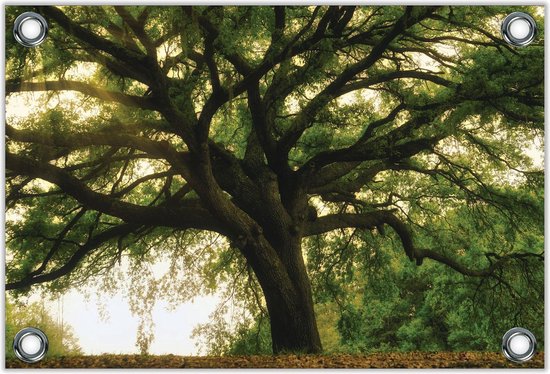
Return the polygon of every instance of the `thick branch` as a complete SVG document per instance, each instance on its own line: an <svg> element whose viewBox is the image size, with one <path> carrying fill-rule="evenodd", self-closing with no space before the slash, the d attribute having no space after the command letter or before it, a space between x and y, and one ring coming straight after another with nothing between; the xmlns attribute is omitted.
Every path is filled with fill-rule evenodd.
<svg viewBox="0 0 550 374"><path fill-rule="evenodd" d="M58 81L30 82L26 82L17 79L6 81L6 94L17 92L57 91L76 91L92 97L111 102L116 102L126 106L152 110L155 110L155 103L151 98L130 95L119 92L103 89L84 82L64 80Z"/></svg>
<svg viewBox="0 0 550 374"><path fill-rule="evenodd" d="M315 221L307 224L305 230L305 236L317 235L340 228L356 227L357 228L372 229L383 224L387 224L393 228L402 240L404 249L409 259L414 260L414 249L411 235L406 225L402 222L390 211L378 211L359 214L346 213L329 215L320 217Z"/></svg>
<svg viewBox="0 0 550 374"><path fill-rule="evenodd" d="M58 133L54 135L50 132L44 132L29 130L19 130L9 125L6 125L6 136L10 139L18 142L31 143L56 147L66 147L72 149L80 147L95 146L103 146L126 147L140 150L153 157L163 158L174 163L180 169L188 167L185 164L186 156L183 154L177 154L168 142L156 141L143 137L123 133L101 132L93 132L69 134L69 133L62 134Z"/></svg>
<svg viewBox="0 0 550 374"><path fill-rule="evenodd" d="M453 82L438 76L433 73L431 73L413 70L405 70L403 71L397 71L354 81L345 85L338 91L337 95L342 95L356 90L368 88L374 85L398 79L417 79L423 81L427 81L446 87L452 86Z"/></svg>
<svg viewBox="0 0 550 374"><path fill-rule="evenodd" d="M136 50L131 50L99 36L91 31L81 26L72 20L59 9L53 6L48 6L44 7L38 7L41 13L56 21L67 33L75 37L86 44L105 52L109 54L119 61L124 62L127 67L136 71L139 75L144 77L152 85L157 85L162 82L158 74L156 74L159 70L154 60Z"/></svg>
<svg viewBox="0 0 550 374"><path fill-rule="evenodd" d="M118 200L110 196L92 190L78 179L62 169L47 163L42 163L22 156L6 153L6 169L18 174L42 179L56 185L68 195L74 198L86 207L121 219L125 222L146 225L154 225L179 228L191 228L215 231L222 233L226 233L224 226L204 209L197 207L187 207L141 206Z"/></svg>
<svg viewBox="0 0 550 374"><path fill-rule="evenodd" d="M497 262L493 263L492 265L487 268L479 270L475 269L471 269L467 267L455 260L440 253L430 249L415 249L415 256L417 264L421 264L424 258L428 258L438 262L446 265L458 272L464 275L478 277L483 277L490 276L494 271L496 267Z"/></svg>

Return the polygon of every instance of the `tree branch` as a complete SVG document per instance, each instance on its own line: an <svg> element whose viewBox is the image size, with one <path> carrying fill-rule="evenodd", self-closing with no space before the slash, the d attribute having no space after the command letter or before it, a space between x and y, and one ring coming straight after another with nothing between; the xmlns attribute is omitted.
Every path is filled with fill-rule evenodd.
<svg viewBox="0 0 550 374"><path fill-rule="evenodd" d="M186 154L177 153L168 142L158 141L151 140L147 138L123 133L101 132L97 132L77 133L73 134L67 133L62 134L58 133L54 135L50 132L44 132L29 130L19 130L9 125L6 125L6 136L10 139L15 141L57 147L66 147L70 149L74 149L79 147L96 146L102 146L126 147L140 150L153 157L166 159L178 167L178 171L189 168L185 163L187 158Z"/></svg>
<svg viewBox="0 0 550 374"><path fill-rule="evenodd" d="M144 29L144 22L146 21L141 22L133 17L124 6L114 6L115 10L127 25L129 26L140 42L145 48L148 54L152 59L156 61L157 57L156 49L153 42L147 34Z"/></svg>
<svg viewBox="0 0 550 374"><path fill-rule="evenodd" d="M88 254L103 244L117 237L123 236L129 234L141 226L138 225L126 224L122 224L106 230L97 235L79 248L63 266L44 274L34 275L32 273L21 280L13 282L6 283L5 288L7 290L12 290L26 288L35 284L47 282L57 279L68 274L75 269L83 258Z"/></svg>
<svg viewBox="0 0 550 374"><path fill-rule="evenodd" d="M343 86L336 94L340 96L356 90L368 88L374 85L398 79L418 79L424 81L429 81L441 86L448 87L455 83L453 82L438 76L433 73L431 73L413 70L405 70L401 71L397 71L354 81Z"/></svg>
<svg viewBox="0 0 550 374"><path fill-rule="evenodd" d="M315 115L318 110L336 97L341 89L358 74L368 69L377 62L387 48L394 39L403 32L431 14L436 9L433 7L415 8L407 7L404 15L398 19L389 32L376 44L365 58L343 70L335 79L310 101L302 111L293 125L282 138L279 143L279 152L286 155L303 133Z"/></svg>
<svg viewBox="0 0 550 374"><path fill-rule="evenodd" d="M70 230L77 224L79 220L83 217L87 210L85 208L81 208L78 212L61 231L57 236L53 245L40 266L29 274L29 277L35 276L41 274L46 268L49 262L59 249L65 237Z"/></svg>
<svg viewBox="0 0 550 374"><path fill-rule="evenodd" d="M36 82L24 82L19 79L15 79L6 81L6 94L17 92L61 91L76 91L95 98L110 102L116 102L130 107L134 107L151 110L155 110L156 105L153 99L147 97L143 97L125 94L120 92L112 91L100 88L84 82L67 80Z"/></svg>
<svg viewBox="0 0 550 374"><path fill-rule="evenodd" d="M78 179L62 169L47 163L42 163L22 156L6 153L6 168L18 174L42 179L56 185L68 195L74 198L86 207L121 219L126 222L144 225L157 225L178 228L191 228L209 230L227 234L226 228L205 209L197 207L165 206L141 206L118 200L111 196L96 192L92 190Z"/></svg>
<svg viewBox="0 0 550 374"><path fill-rule="evenodd" d="M512 259L520 259L526 257L536 257L543 261L545 255L532 253L514 253L504 256L497 256L497 261L493 262L487 267L483 269L472 269L464 265L452 258L431 249L421 249L414 246L412 235L407 225L398 218L390 211L376 211L372 212L359 214L352 214L348 213L334 214L320 217L315 221L308 223L305 230L306 236L317 235L337 229L354 227L352 228L372 229L381 225L386 224L392 227L400 239L406 254L411 261L415 260L417 265L421 265L426 258L439 262L466 276L479 277L488 277L493 276L496 270Z"/></svg>
<svg viewBox="0 0 550 374"><path fill-rule="evenodd" d="M38 7L41 13L56 21L67 33L75 37L86 44L105 52L109 54L118 60L123 62L141 75L152 85L156 86L164 80L157 74L160 71L155 61L139 51L128 49L113 42L97 35L91 31L79 25L72 20L59 9L53 6L47 6L43 7Z"/></svg>
<svg viewBox="0 0 550 374"><path fill-rule="evenodd" d="M414 248L411 235L406 225L400 220L390 211L380 211L358 214L348 213L334 214L320 217L316 220L307 224L305 228L305 236L317 235L340 228L357 227L355 228L371 229L386 224L392 227L400 237L405 251L410 260L414 260Z"/></svg>

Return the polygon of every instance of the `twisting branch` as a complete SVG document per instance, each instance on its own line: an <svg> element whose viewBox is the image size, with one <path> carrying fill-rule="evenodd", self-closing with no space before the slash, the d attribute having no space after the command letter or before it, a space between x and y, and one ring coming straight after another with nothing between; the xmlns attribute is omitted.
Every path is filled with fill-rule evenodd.
<svg viewBox="0 0 550 374"><path fill-rule="evenodd" d="M404 15L398 19L394 25L372 49L366 57L358 62L348 67L342 72L328 85L306 105L291 128L282 138L279 145L279 151L286 155L304 132L316 112L338 95L342 88L358 74L368 69L378 61L392 41L406 30L414 25L434 12L435 7L426 7L414 10L408 6Z"/></svg>
<svg viewBox="0 0 550 374"><path fill-rule="evenodd" d="M400 220L390 211L381 211L358 214L348 213L334 214L320 217L316 220L307 224L305 230L305 236L311 236L320 234L337 229L353 227L367 229L373 229L386 223L393 228L402 240L403 246L407 256L412 260L414 259L414 248L411 235L406 225Z"/></svg>
<svg viewBox="0 0 550 374"><path fill-rule="evenodd" d="M498 256L496 261L492 262L489 266L483 269L472 269L462 264L458 261L439 252L429 249L416 248L413 242L412 234L407 225L403 222L390 211L385 210L359 214L344 213L338 214L334 214L320 217L315 221L308 223L305 230L305 236L317 235L341 228L361 228L370 230L386 224L393 228L399 237L403 246L405 252L411 261L415 260L417 265L421 265L426 258L439 262L466 276L481 277L488 277L493 275L497 269L501 268L504 264L512 259L519 259L532 256L543 260L543 254L525 253L515 253L504 256Z"/></svg>
<svg viewBox="0 0 550 374"><path fill-rule="evenodd" d="M84 257L97 248L111 240L121 236L128 235L139 227L139 225L126 224L122 224L106 230L95 236L89 240L77 250L65 264L56 269L44 274L30 274L21 280L5 284L5 290L12 290L26 288L36 284L52 281L68 274L77 267L80 262Z"/></svg>

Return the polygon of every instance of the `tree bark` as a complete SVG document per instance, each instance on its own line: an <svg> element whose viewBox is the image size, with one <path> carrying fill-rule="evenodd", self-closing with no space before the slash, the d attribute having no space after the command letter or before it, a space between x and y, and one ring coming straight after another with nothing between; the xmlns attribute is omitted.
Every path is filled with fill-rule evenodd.
<svg viewBox="0 0 550 374"><path fill-rule="evenodd" d="M318 353L322 352L322 347L314 313L312 298L297 298L292 306L281 304L276 295L265 293L269 313L272 339L272 348L274 354L286 353L290 352L295 353ZM305 287L310 288L309 284Z"/></svg>
<svg viewBox="0 0 550 374"><path fill-rule="evenodd" d="M287 352L300 353L319 353L323 350L316 322L311 286L301 252L301 240L295 239L287 242L283 250L278 248L276 256L255 245L249 246L244 252L257 277L264 294L270 319L273 354L279 354Z"/></svg>

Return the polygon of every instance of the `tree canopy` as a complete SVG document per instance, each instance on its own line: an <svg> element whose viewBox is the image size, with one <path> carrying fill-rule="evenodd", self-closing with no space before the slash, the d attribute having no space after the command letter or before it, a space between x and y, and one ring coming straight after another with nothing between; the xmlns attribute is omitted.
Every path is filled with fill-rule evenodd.
<svg viewBox="0 0 550 374"><path fill-rule="evenodd" d="M51 27L47 41L35 49L24 48L8 37L6 44L7 121L6 126L7 290L28 291L34 286L56 291L102 278L106 288L118 286L106 273L128 259L137 312L145 313L147 308L135 300L154 299L161 291L178 301L227 283L247 312L268 318L273 352L322 350L314 304L335 303L339 306L339 332L350 343L377 345L381 342L353 340L352 331L376 332L371 328L348 326L379 313L392 314L391 304L422 306L403 293L426 265L434 280L420 280L425 293L438 278L455 279L464 296L431 302L454 303L459 307L474 288L466 288L457 280L466 279L488 295L486 303L506 293L512 313L520 313L522 299L533 309L542 307L544 194L543 140L544 136L544 34L541 7L453 6L274 6L175 7L70 6L31 8L46 17ZM520 8L533 15L541 28L534 43L525 48L511 48L498 35L502 17ZM167 277L148 282L156 276L152 264L161 257L170 264ZM18 14L30 7L7 7L7 28ZM376 294L385 305L370 304ZM139 343L145 352L149 341L145 338ZM427 325L429 319L419 319L414 323Z"/></svg>

